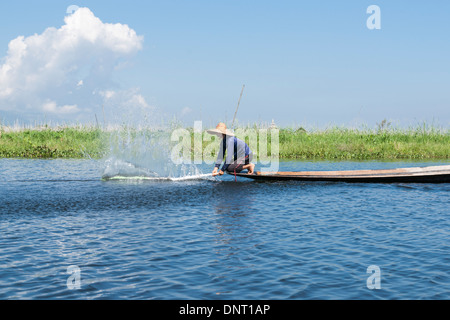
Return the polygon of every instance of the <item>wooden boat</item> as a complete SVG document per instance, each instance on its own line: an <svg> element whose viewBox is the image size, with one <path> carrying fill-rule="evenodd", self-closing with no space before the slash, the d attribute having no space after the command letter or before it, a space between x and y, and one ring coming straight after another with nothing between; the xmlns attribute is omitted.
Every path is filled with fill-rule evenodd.
<svg viewBox="0 0 450 320"><path fill-rule="evenodd" d="M257 172L251 175L244 173L237 173L236 176L248 178L256 180L289 180L312 181L358 182L377 183L394 183L398 182L403 183L450 183L450 165L442 166L418 167L411 168L368 170L336 171L315 171L293 172ZM229 173L233 175L234 173Z"/></svg>

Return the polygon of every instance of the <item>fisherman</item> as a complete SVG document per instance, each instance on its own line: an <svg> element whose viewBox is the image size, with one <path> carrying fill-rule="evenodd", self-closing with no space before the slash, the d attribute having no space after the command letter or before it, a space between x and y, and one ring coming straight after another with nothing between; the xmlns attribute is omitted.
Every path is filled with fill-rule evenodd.
<svg viewBox="0 0 450 320"><path fill-rule="evenodd" d="M228 129L224 123L219 123L215 129L206 130L210 134L215 135L222 139L220 146L219 152L213 172L213 176L222 175L226 172L230 172L238 173L244 170L248 170L248 174L253 174L254 172L255 165L251 163L253 158L253 154L248 145L243 141L239 139ZM225 162L220 170L219 169L224 158L225 158ZM226 159L225 154L228 149Z"/></svg>

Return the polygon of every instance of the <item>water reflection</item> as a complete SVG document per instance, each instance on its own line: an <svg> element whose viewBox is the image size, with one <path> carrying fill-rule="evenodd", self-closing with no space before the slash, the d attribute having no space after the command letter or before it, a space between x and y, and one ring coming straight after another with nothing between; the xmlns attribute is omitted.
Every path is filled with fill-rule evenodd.
<svg viewBox="0 0 450 320"><path fill-rule="evenodd" d="M253 250L261 242L258 238L258 224L256 206L254 195L248 187L241 183L229 182L225 182L215 186L214 199L215 220L217 232L215 242L215 253L217 257L216 263L221 268L212 269L217 270L213 276L218 283L217 290L217 295L230 293L235 291L249 278L244 274L249 274L253 272L255 266L253 257L254 253Z"/></svg>
<svg viewBox="0 0 450 320"><path fill-rule="evenodd" d="M246 189L244 185L231 182L224 182L217 186L215 186L218 192L215 192L214 207L216 215L217 231L217 241L222 244L231 245L236 242L239 242L243 239L251 238L255 228L253 221L255 212L253 205L254 200L251 193Z"/></svg>

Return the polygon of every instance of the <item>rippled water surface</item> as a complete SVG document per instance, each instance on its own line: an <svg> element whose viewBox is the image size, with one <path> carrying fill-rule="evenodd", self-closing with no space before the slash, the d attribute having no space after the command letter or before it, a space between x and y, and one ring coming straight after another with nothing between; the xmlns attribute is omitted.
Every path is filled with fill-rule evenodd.
<svg viewBox="0 0 450 320"><path fill-rule="evenodd" d="M0 299L450 299L450 233L449 184L367 184L284 182L262 183L241 179L236 183L231 175L214 180L166 181L101 181L103 161L27 160L0 160ZM386 168L443 164L439 163L330 162L282 162L279 170L322 170ZM381 274L381 290L367 289L367 268L372 265L380 266ZM80 266L80 289L69 290L67 268L72 265ZM204 173L210 168L201 168Z"/></svg>

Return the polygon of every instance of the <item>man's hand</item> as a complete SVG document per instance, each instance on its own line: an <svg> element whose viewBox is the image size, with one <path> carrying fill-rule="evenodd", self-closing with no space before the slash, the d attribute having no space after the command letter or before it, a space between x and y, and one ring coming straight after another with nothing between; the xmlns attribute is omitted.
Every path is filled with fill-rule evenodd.
<svg viewBox="0 0 450 320"><path fill-rule="evenodd" d="M221 170L219 171L217 167L215 167L212 173L212 176L222 175L225 173Z"/></svg>

